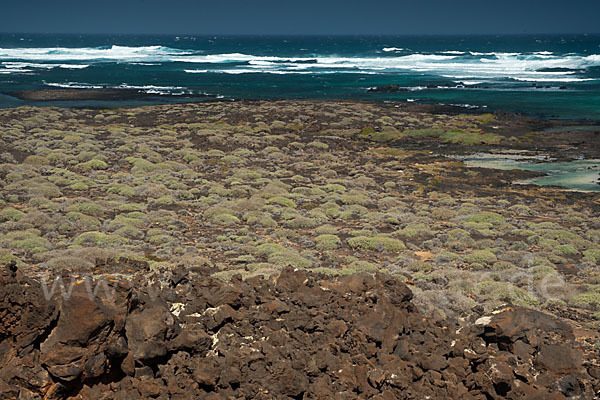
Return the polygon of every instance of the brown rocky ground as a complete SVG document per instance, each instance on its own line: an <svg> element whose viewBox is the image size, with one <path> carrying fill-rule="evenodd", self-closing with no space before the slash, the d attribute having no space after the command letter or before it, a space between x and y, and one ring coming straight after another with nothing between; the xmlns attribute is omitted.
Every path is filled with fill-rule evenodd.
<svg viewBox="0 0 600 400"><path fill-rule="evenodd" d="M579 193L512 183L533 173L472 168L444 155L507 151L561 158L599 158L599 135L574 124L535 120L508 114L465 114L449 109L352 102L282 101L188 104L117 110L66 109L25 107L0 111L0 265L7 265L0 289L0 390L9 398L178 398L228 397L233 398L426 398L563 398L593 398L598 389L600 298L600 196L596 193ZM53 282L57 275L76 282L71 300L65 301L57 294L47 302L39 282ZM117 292L99 290L91 301L86 294L90 279L104 279Z"/></svg>
<svg viewBox="0 0 600 400"><path fill-rule="evenodd" d="M293 399L362 398L395 399L453 398L472 399L535 399L592 398L600 389L600 368L583 354L569 325L548 315L517 307L508 307L463 325L424 317L411 303L411 289L389 275L360 273L336 279L287 267L274 279L233 277L228 283L211 278L204 271L184 269L132 275L128 281L104 277L107 290L99 290L94 298L84 282L75 283L69 299L62 298L59 290L49 302L45 300L40 282L26 278L13 266L2 269L0 292L3 307L0 355L0 388L4 398L37 399L83 398L88 399L207 399L214 398Z"/></svg>

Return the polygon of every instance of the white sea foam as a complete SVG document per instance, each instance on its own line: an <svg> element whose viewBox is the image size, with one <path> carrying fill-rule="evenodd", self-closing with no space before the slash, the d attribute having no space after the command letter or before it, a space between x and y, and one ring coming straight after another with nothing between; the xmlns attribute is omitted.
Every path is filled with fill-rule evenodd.
<svg viewBox="0 0 600 400"><path fill-rule="evenodd" d="M580 82L593 81L597 79L589 78L531 78L513 77L512 79L519 81L530 82L562 82L566 83L571 82Z"/></svg>
<svg viewBox="0 0 600 400"><path fill-rule="evenodd" d="M468 78L474 81L504 79L549 82L583 82L586 76L578 76L579 72L588 68L600 65L600 53L585 56L576 54L558 55L549 51L540 51L532 53L442 51L437 54L394 54L404 49L397 47L387 47L382 50L388 53L377 57L348 57L329 55L317 55L298 57L269 56L239 53L206 54L202 52L158 46L129 47L124 45L101 48L0 48L0 61L5 63L2 74L32 72L28 70L60 68L67 69L81 69L98 62L121 62L142 65L159 65L170 62L194 64L196 68L183 69L187 73L204 73L213 72L233 74L258 73L283 74L314 74L357 73L366 74L414 72L429 75L445 76L454 79Z"/></svg>
<svg viewBox="0 0 600 400"><path fill-rule="evenodd" d="M325 71L313 70L306 71L296 70L282 70L241 68L233 68L231 69L203 69L199 70L185 69L184 72L197 74L202 73L217 73L232 74L236 75L241 74L249 74L264 73L278 75L296 74L297 75L310 75L333 74L349 73L356 74L362 74L373 75L378 73L373 71L351 70L336 71L334 70Z"/></svg>
<svg viewBox="0 0 600 400"><path fill-rule="evenodd" d="M183 87L179 86L168 86L146 85L132 85L125 83L118 85L114 85L100 84L102 85L77 82L73 82L59 83L42 81L46 86L54 87L76 89L133 89L142 91L151 94L169 94L182 95L190 92Z"/></svg>
<svg viewBox="0 0 600 400"><path fill-rule="evenodd" d="M119 88L128 89L149 90L178 90L185 89L184 87L178 86L167 86L145 85L131 85L126 83L122 83L122 84L117 87Z"/></svg>
<svg viewBox="0 0 600 400"><path fill-rule="evenodd" d="M47 82L43 81L44 84L51 87L65 88L80 89L102 89L107 87L103 85L96 85L85 83L73 82L59 83L51 82Z"/></svg>
<svg viewBox="0 0 600 400"><path fill-rule="evenodd" d="M41 63L19 62L2 62L2 64L8 68L12 68L19 69L27 68L50 69L58 68L69 69L84 69L90 66L87 64L51 64Z"/></svg>
<svg viewBox="0 0 600 400"><path fill-rule="evenodd" d="M0 60L44 61L80 61L84 60L88 61L101 60L126 61L160 61L169 60L169 57L196 53L190 51L170 48L162 46L143 46L139 47L119 46L114 45L110 47L88 48L67 48L63 47L41 48L0 48Z"/></svg>
<svg viewBox="0 0 600 400"><path fill-rule="evenodd" d="M4 69L0 69L0 74L6 75L10 74L23 73L28 73L32 71L33 70L23 69L6 68Z"/></svg>
<svg viewBox="0 0 600 400"><path fill-rule="evenodd" d="M464 81L459 81L455 83L463 83L465 85L478 85L484 83L484 81L468 80L462 80Z"/></svg>

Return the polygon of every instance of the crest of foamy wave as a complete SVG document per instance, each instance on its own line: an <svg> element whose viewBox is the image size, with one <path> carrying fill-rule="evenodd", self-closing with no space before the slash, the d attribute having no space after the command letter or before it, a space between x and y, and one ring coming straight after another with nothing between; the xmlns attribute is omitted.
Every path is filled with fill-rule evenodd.
<svg viewBox="0 0 600 400"><path fill-rule="evenodd" d="M216 73L231 74L235 75L240 74L249 74L264 73L278 75L294 74L299 75L313 75L328 74L351 73L365 74L370 75L377 74L377 72L369 71L347 70L349 71L317 71L313 70L309 71L293 70L282 70L241 68L237 68L233 69L185 69L184 72L193 74L206 73Z"/></svg>
<svg viewBox="0 0 600 400"><path fill-rule="evenodd" d="M235 74L251 73L300 74L361 73L365 74L414 72L448 77L467 76L473 80L512 79L567 82L583 81L585 77L569 77L591 67L600 65L600 54L583 56L575 54L557 55L548 51L540 51L533 53L483 52L446 50L436 54L415 53L411 54L397 53L405 50L398 47L387 47L382 50L387 53L376 57L354 57L331 55L319 55L296 57L269 56L239 53L206 54L202 52L159 46L146 46L132 47L115 45L110 47L86 48L0 48L0 59L5 65L2 73L23 73L31 70L59 68L70 69L81 69L98 62L113 62L149 65L173 62L193 64L206 64L199 68L189 68L184 71L193 73L216 72Z"/></svg>
<svg viewBox="0 0 600 400"><path fill-rule="evenodd" d="M47 82L43 81L44 84L51 87L65 88L76 89L102 89L107 87L103 85L96 85L85 83L73 82L59 83L51 82Z"/></svg>
<svg viewBox="0 0 600 400"><path fill-rule="evenodd" d="M24 69L4 68L6 69L0 69L0 74L5 75L19 73L27 73L32 72L32 70Z"/></svg>
<svg viewBox="0 0 600 400"><path fill-rule="evenodd" d="M67 48L63 47L41 48L0 48L0 60L46 61L88 61L101 60L124 61L163 61L168 59L173 56L189 54L195 54L194 52L161 46L146 46L134 47L114 45L110 47L84 48Z"/></svg>
<svg viewBox="0 0 600 400"><path fill-rule="evenodd" d="M56 82L50 82L42 81L46 86L62 88L77 89L128 89L139 90L151 94L184 94L189 92L184 87L178 86L168 86L146 85L132 85L124 83L117 85L100 84L102 85L77 82L66 82L62 83Z"/></svg>
<svg viewBox="0 0 600 400"><path fill-rule="evenodd" d="M583 78L567 77L591 66L600 65L600 55L580 56L575 55L563 56L553 56L545 52L539 52L543 54L499 53L486 53L485 57L431 54L415 54L392 57L347 57L325 56L290 58L270 56L260 56L238 53L203 55L176 57L172 60L192 63L230 65L226 68L185 70L190 73L217 72L236 74L262 72L275 74L298 73L314 74L325 73L363 73L420 72L453 78L466 77L473 79L499 79L508 78L535 81L577 82L587 80Z"/></svg>
<svg viewBox="0 0 600 400"><path fill-rule="evenodd" d="M29 68L54 69L52 68L75 69L84 69L90 66L87 64L52 64L40 63L18 62L2 62L2 65L8 68L18 69Z"/></svg>

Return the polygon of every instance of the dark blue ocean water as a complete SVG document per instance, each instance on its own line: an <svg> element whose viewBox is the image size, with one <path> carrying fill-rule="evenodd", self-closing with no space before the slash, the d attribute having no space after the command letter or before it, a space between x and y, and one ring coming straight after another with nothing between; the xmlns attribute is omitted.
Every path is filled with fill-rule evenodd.
<svg viewBox="0 0 600 400"><path fill-rule="evenodd" d="M142 100L92 104L112 106L224 98L228 99L323 98L451 104L493 110L499 109L546 117L600 120L600 35L525 36L486 36L318 37L279 37L54 35L0 34L0 92L55 87L91 88L132 88L144 91L150 96ZM403 91L392 93L369 93L368 88L387 84L397 84ZM12 97L0 95L0 106L13 106L25 103ZM81 103L45 103L52 105L77 105Z"/></svg>

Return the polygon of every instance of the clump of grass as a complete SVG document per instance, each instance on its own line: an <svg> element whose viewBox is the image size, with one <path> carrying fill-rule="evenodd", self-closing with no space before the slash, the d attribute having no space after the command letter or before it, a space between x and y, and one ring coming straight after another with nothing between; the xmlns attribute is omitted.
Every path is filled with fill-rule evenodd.
<svg viewBox="0 0 600 400"><path fill-rule="evenodd" d="M5 249L0 249L0 265L6 265L12 262L16 262L17 266L22 265L22 261L16 256L12 254L9 250Z"/></svg>
<svg viewBox="0 0 600 400"><path fill-rule="evenodd" d="M319 250L335 250L341 246L341 241L338 236L331 234L323 234L315 237L316 247Z"/></svg>
<svg viewBox="0 0 600 400"><path fill-rule="evenodd" d="M292 200L288 198L281 196L276 196L269 198L267 201L268 204L276 204L286 208L296 208L296 203Z"/></svg>
<svg viewBox="0 0 600 400"><path fill-rule="evenodd" d="M96 218L92 216L87 215L74 211L72 211L66 214L66 218L76 224L77 228L83 230L94 230L99 229L101 225L100 221Z"/></svg>
<svg viewBox="0 0 600 400"><path fill-rule="evenodd" d="M313 142L308 143L308 146L321 150L327 150L329 147L330 146L325 143L317 141L313 141Z"/></svg>
<svg viewBox="0 0 600 400"><path fill-rule="evenodd" d="M504 302L508 302L512 304L519 305L527 307L531 307L539 304L539 300L534 297L524 290L508 282L488 281L484 281L478 284L479 293L483 298L499 300Z"/></svg>
<svg viewBox="0 0 600 400"><path fill-rule="evenodd" d="M108 168L108 164L104 161L97 159L93 159L83 163L81 163L77 166L82 170L84 171L97 170L105 170Z"/></svg>
<svg viewBox="0 0 600 400"><path fill-rule="evenodd" d="M442 251L435 256L433 260L434 262L439 264L455 262L461 258L458 254L448 251Z"/></svg>
<svg viewBox="0 0 600 400"><path fill-rule="evenodd" d="M583 252L584 258L582 258L586 261L592 262L593 263L600 264L600 248L595 248L597 249L589 249Z"/></svg>
<svg viewBox="0 0 600 400"><path fill-rule="evenodd" d="M325 234L327 234L334 235L338 233L338 229L331 225L328 224L317 227L314 232L320 235Z"/></svg>
<svg viewBox="0 0 600 400"><path fill-rule="evenodd" d="M127 243L126 239L119 236L113 235L108 235L104 233L97 231L91 231L89 232L85 232L81 234L73 240L73 244L78 246L93 247L108 248Z"/></svg>
<svg viewBox="0 0 600 400"><path fill-rule="evenodd" d="M316 227L318 224L318 222L311 218L309 218L301 216L297 216L285 222L284 225L289 228L296 229L308 229Z"/></svg>
<svg viewBox="0 0 600 400"><path fill-rule="evenodd" d="M405 249L406 247L402 241L390 237L382 234L372 236L358 236L348 239L348 243L353 249L358 250L384 251L389 252L397 252Z"/></svg>
<svg viewBox="0 0 600 400"><path fill-rule="evenodd" d="M249 211L243 214L242 219L249 225L254 225L272 228L277 226L277 222L268 214L263 212L253 211Z"/></svg>
<svg viewBox="0 0 600 400"><path fill-rule="evenodd" d="M274 265L279 267L288 266L305 269L311 267L313 263L309 260L305 258L297 252L293 250L284 250L286 251L276 252L268 256L268 262Z"/></svg>
<svg viewBox="0 0 600 400"><path fill-rule="evenodd" d="M126 160L134 166L130 169L132 174L144 174L155 171L158 167L154 163L145 159L133 157L128 157Z"/></svg>
<svg viewBox="0 0 600 400"><path fill-rule="evenodd" d="M409 224L404 228L397 231L396 233L401 236L407 238L429 238L434 236L434 232L430 228L428 225L421 223L417 224Z"/></svg>
<svg viewBox="0 0 600 400"><path fill-rule="evenodd" d="M24 217L25 213L12 207L6 207L0 211L0 222L11 221L18 221Z"/></svg>
<svg viewBox="0 0 600 400"><path fill-rule="evenodd" d="M256 252L257 254L263 256L269 256L275 253L282 252L286 251L287 249L283 246L279 244L273 243L265 243L258 246L257 245Z"/></svg>
<svg viewBox="0 0 600 400"><path fill-rule="evenodd" d="M600 311L600 293L595 291L591 292L581 293L572 297L569 302L572 306L580 308L589 309L595 311Z"/></svg>
<svg viewBox="0 0 600 400"><path fill-rule="evenodd" d="M577 254L580 252L574 246L567 244L563 245L558 245L553 248L553 252L558 255L565 256L572 256Z"/></svg>
<svg viewBox="0 0 600 400"><path fill-rule="evenodd" d="M444 132L444 130L440 128L426 128L422 129L406 130L402 131L401 135L407 137L412 137L416 138L421 137L440 137Z"/></svg>
<svg viewBox="0 0 600 400"><path fill-rule="evenodd" d="M27 156L23 162L23 164L35 166L41 166L50 164L50 160L47 158L43 156L37 155L29 155L31 156Z"/></svg>
<svg viewBox="0 0 600 400"><path fill-rule="evenodd" d="M362 260L355 260L350 263L349 267L338 271L340 275L348 275L363 272L375 272L380 269L378 264L377 264Z"/></svg>
<svg viewBox="0 0 600 400"><path fill-rule="evenodd" d="M484 265L492 262L497 260L496 255L489 249L485 249L481 250L477 250L473 252L465 257L465 261L471 264L482 264Z"/></svg>
<svg viewBox="0 0 600 400"><path fill-rule="evenodd" d="M471 216L467 218L467 222L478 223L482 223L486 224L497 225L505 222L505 219L500 214L493 212L484 211Z"/></svg>
<svg viewBox="0 0 600 400"><path fill-rule="evenodd" d="M366 194L358 192L352 192L347 194L341 195L339 199L343 204L348 205L359 205L363 206L367 205L371 203L371 199Z"/></svg>
<svg viewBox="0 0 600 400"><path fill-rule="evenodd" d="M136 196L135 189L134 187L124 184L114 184L109 186L109 187L106 192L113 194L117 194L128 198L132 198Z"/></svg>
<svg viewBox="0 0 600 400"><path fill-rule="evenodd" d="M20 251L24 251L31 255L44 252L52 248L52 244L47 239L40 237L40 231L35 229L30 229L23 231L13 231L7 233L0 238L0 247L15 249Z"/></svg>
<svg viewBox="0 0 600 400"><path fill-rule="evenodd" d="M78 203L70 205L72 206L67 207L67 211L72 212L77 212L88 215L96 217L102 216L105 211L104 207L97 203L93 202L82 202Z"/></svg>
<svg viewBox="0 0 600 400"><path fill-rule="evenodd" d="M402 135L400 131L392 126L384 126L381 131L376 131L371 127L364 128L360 133L360 137L361 136L375 142L387 142L399 139Z"/></svg>
<svg viewBox="0 0 600 400"><path fill-rule="evenodd" d="M467 131L454 130L444 133L441 137L442 141L456 144L469 145L482 144L486 145L490 145L499 144L502 140L503 137L499 135L491 133L482 133Z"/></svg>

